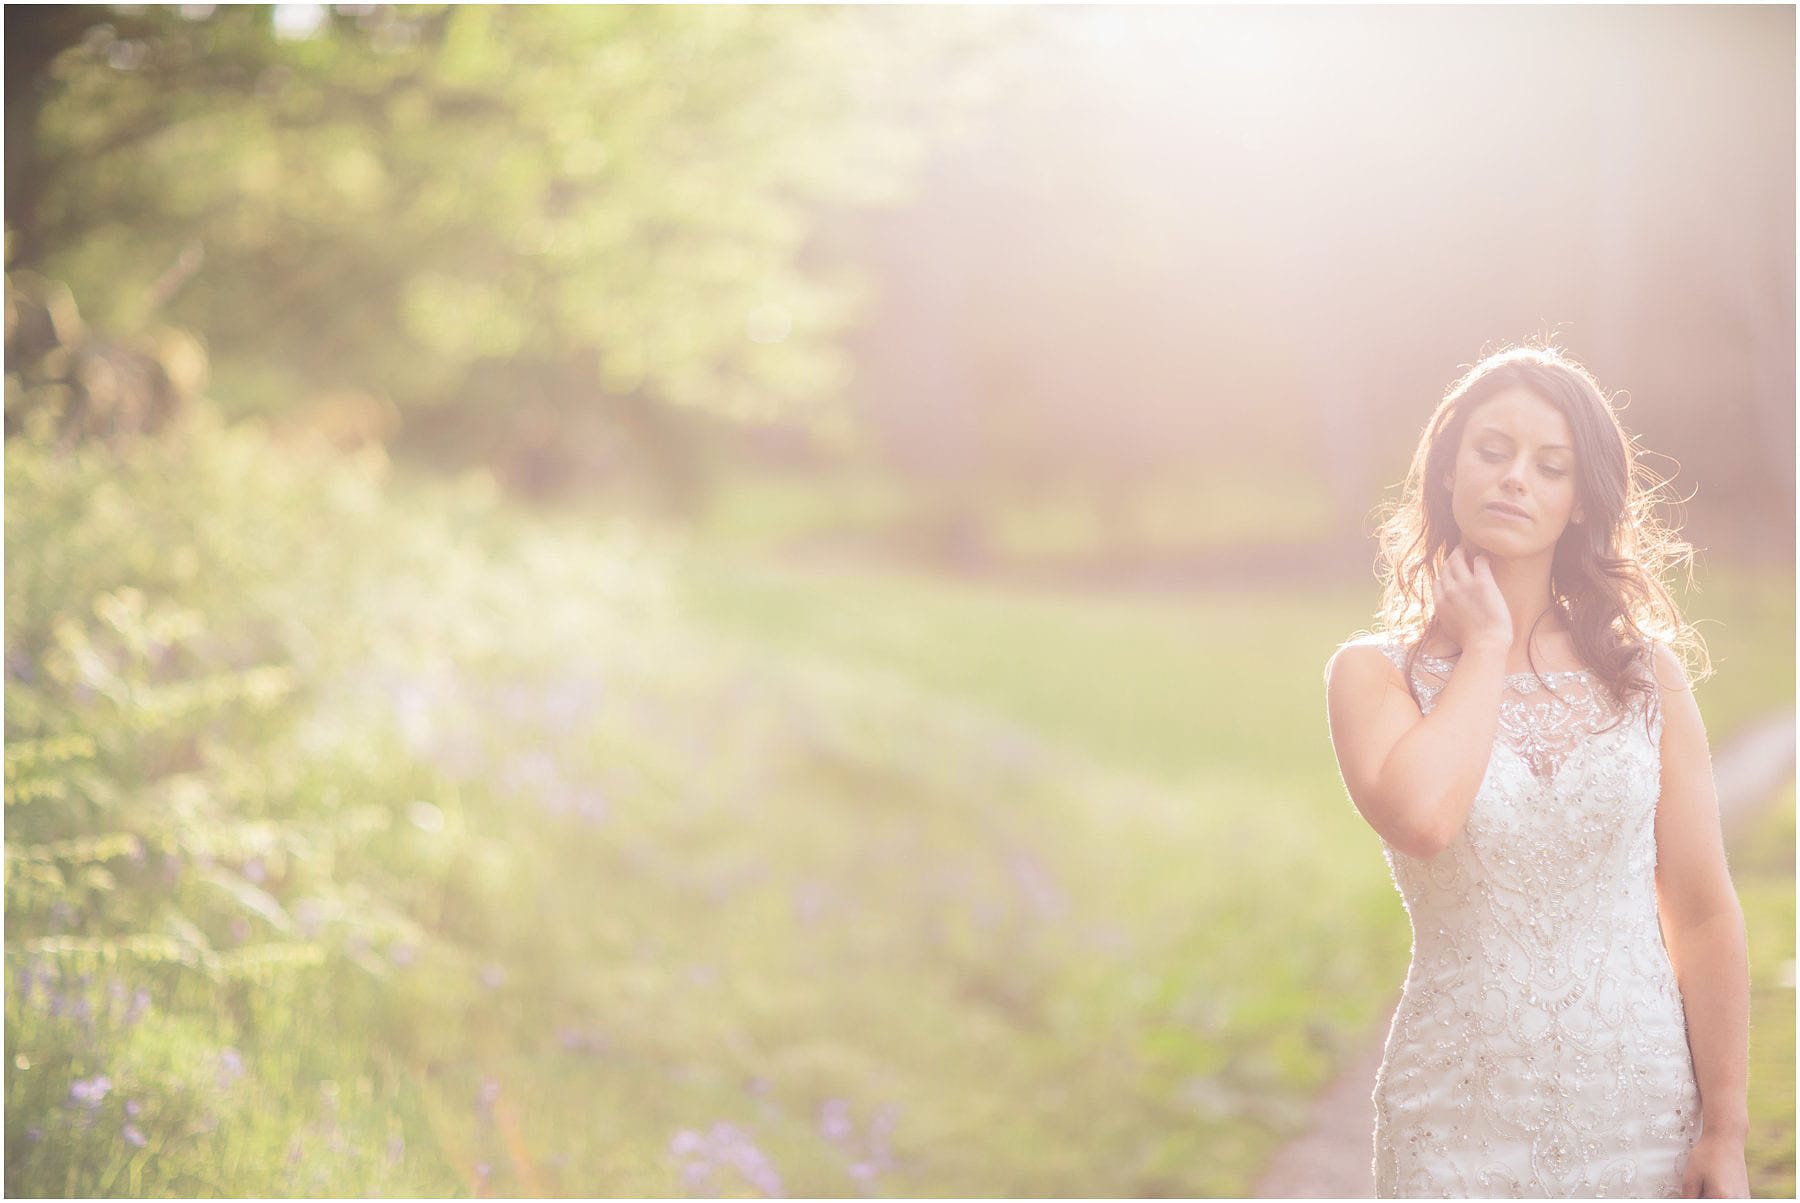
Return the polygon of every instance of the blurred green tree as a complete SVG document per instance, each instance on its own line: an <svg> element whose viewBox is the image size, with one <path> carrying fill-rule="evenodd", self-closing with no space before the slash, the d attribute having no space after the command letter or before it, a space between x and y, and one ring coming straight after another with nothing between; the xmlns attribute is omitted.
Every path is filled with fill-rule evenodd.
<svg viewBox="0 0 1800 1203"><path fill-rule="evenodd" d="M827 429L844 419L834 404L851 371L837 335L855 316L859 288L843 270L806 262L811 218L825 206L874 206L900 199L926 148L976 99L1004 12L947 9L922 22L891 11L830 7L307 5L252 7L189 5L19 8L7 10L7 264L66 281L101 326L131 332L153 316L205 332L218 391L238 412L283 413L320 394L380 393L402 410L401 441L451 461L484 458L525 489L547 491L579 476L646 476L689 492L698 484L680 414L753 421L779 417Z"/></svg>

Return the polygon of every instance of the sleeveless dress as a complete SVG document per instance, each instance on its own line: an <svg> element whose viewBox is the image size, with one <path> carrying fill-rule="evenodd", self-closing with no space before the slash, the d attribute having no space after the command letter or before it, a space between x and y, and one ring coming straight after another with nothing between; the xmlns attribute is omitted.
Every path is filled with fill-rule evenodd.
<svg viewBox="0 0 1800 1203"><path fill-rule="evenodd" d="M1584 670L1508 676L1503 689L1499 731L1465 827L1445 850L1426 860L1382 844L1413 929L1411 961L1373 1092L1376 1197L1675 1197L1698 1130L1700 1110L1681 996L1661 935L1654 886L1656 808L1660 792L1661 703L1634 694L1622 714L1598 677ZM1455 662L1421 655L1413 675L1422 711L1429 713ZM1408 647L1377 637L1371 640L1404 672Z"/></svg>

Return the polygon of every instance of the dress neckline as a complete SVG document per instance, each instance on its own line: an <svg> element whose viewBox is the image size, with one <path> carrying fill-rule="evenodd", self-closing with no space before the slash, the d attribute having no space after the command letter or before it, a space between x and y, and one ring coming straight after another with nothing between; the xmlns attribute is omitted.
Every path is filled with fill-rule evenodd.
<svg viewBox="0 0 1800 1203"><path fill-rule="evenodd" d="M1595 676L1594 670L1585 668L1577 669L1551 670L1539 672L1526 671L1504 674L1504 683L1510 685L1518 681L1534 681L1540 678L1549 681L1562 678L1591 677ZM1441 670L1444 674L1455 667L1456 659L1435 656L1420 651L1418 661L1421 666L1432 666L1433 671Z"/></svg>

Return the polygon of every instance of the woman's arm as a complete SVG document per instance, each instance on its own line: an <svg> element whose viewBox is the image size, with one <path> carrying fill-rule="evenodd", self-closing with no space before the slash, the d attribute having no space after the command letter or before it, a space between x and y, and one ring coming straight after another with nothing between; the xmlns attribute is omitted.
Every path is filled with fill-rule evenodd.
<svg viewBox="0 0 1800 1203"><path fill-rule="evenodd" d="M1488 764L1498 724L1499 699L1504 682L1505 648L1480 645L1466 648L1428 715L1422 716L1395 668L1377 648L1352 646L1340 649L1327 667L1327 692L1331 739L1345 785L1356 808L1388 843L1414 857L1431 858L1447 846L1464 826Z"/></svg>
<svg viewBox="0 0 1800 1203"><path fill-rule="evenodd" d="M1742 912L1728 872L1708 746L1702 719L1684 671L1672 652L1659 646L1656 651L1656 674L1664 715L1661 749L1661 794L1656 811L1656 889L1662 925L1686 1012L1689 1045L1701 1099L1703 1131L1690 1159L1683 1192L1689 1197L1748 1197L1744 1147L1747 1131L1747 1071L1749 991L1747 946Z"/></svg>
<svg viewBox="0 0 1800 1203"><path fill-rule="evenodd" d="M1510 615L1484 555L1460 546L1450 552L1432 583L1437 623L1462 651L1429 716L1422 716L1400 674L1377 648L1343 647L1327 666L1327 689L1331 739L1348 792L1360 813L1389 844L1414 857L1433 858L1462 831L1491 756L1511 635Z"/></svg>

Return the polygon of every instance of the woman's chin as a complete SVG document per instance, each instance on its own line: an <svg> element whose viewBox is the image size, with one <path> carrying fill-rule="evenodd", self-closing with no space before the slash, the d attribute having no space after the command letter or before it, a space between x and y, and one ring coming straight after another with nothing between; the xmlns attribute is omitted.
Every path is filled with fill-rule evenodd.
<svg viewBox="0 0 1800 1203"><path fill-rule="evenodd" d="M1512 561L1527 560L1553 552L1553 546L1539 546L1536 542L1514 535L1510 538L1506 532L1475 531L1465 533L1462 540L1474 551L1486 554L1491 559L1497 561Z"/></svg>

